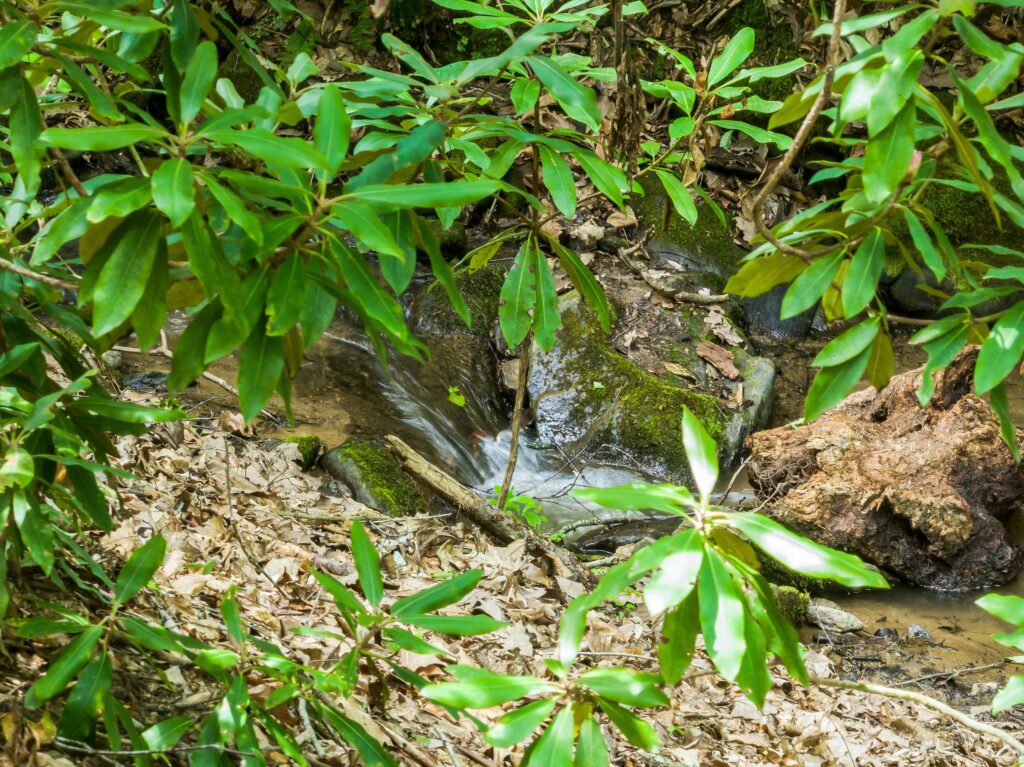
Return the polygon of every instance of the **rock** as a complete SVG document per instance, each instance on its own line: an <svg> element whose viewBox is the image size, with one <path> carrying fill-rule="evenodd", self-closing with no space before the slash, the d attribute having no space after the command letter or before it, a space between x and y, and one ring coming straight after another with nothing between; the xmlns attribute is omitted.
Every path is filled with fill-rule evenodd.
<svg viewBox="0 0 1024 767"><path fill-rule="evenodd" d="M113 371L120 370L124 362L123 356L122 352L112 349L110 349L102 353L101 357L103 364Z"/></svg>
<svg viewBox="0 0 1024 767"><path fill-rule="evenodd" d="M783 616L795 627L800 627L806 622L810 602L807 594L800 590L789 586L770 584L777 605Z"/></svg>
<svg viewBox="0 0 1024 767"><path fill-rule="evenodd" d="M520 361L518 358L502 360L499 366L499 383L503 391L514 393L518 387L518 381L520 366Z"/></svg>
<svg viewBox="0 0 1024 767"><path fill-rule="evenodd" d="M873 636L886 640L888 642L899 642L899 634L897 630L889 627L883 627L874 632Z"/></svg>
<svg viewBox="0 0 1024 767"><path fill-rule="evenodd" d="M1009 541L1004 523L1024 499L1024 474L1001 439L998 419L987 403L970 393L977 347L966 349L937 378L932 404L922 408L915 399L922 369L895 376L884 391L865 390L853 394L813 423L795 429L784 427L755 434L746 441L752 453L748 469L751 482L762 498L774 498L768 512L787 526L827 546L851 552L913 584L941 590L974 590L1008 582L1020 571L1023 552Z"/></svg>
<svg viewBox="0 0 1024 767"><path fill-rule="evenodd" d="M398 459L384 446L366 440L350 439L341 446L324 454L320 464L326 472L349 487L354 498L362 503L386 514L394 516L409 516L427 511L427 502L414 482L402 469Z"/></svg>
<svg viewBox="0 0 1024 767"><path fill-rule="evenodd" d="M658 376L645 370L614 349L589 310L581 306L578 296L571 292L559 300L563 323L556 346L548 353L535 346L529 381L529 390L539 444L558 447L566 455L637 469L654 478L685 483L691 480L681 444L679 421L684 405L691 410L720 444L720 461L725 467L732 463L745 435L764 422L769 406L775 366L735 349L735 360L743 381L721 383L725 391L731 392L732 402L699 390L673 375Z"/></svg>
<svg viewBox="0 0 1024 767"><path fill-rule="evenodd" d="M907 632L909 640L931 640L931 635L928 630L917 624L909 624Z"/></svg>
<svg viewBox="0 0 1024 767"><path fill-rule="evenodd" d="M818 598L811 598L807 614L807 619L810 624L819 627L824 631L839 634L857 632L863 630L864 626L863 622L851 613L843 610L836 604L830 600Z"/></svg>
<svg viewBox="0 0 1024 767"><path fill-rule="evenodd" d="M780 316L782 300L789 286L781 285L759 296L741 299L740 304L748 331L753 335L759 338L774 340L803 340L810 331L817 307L813 307L794 317L783 320Z"/></svg>
<svg viewBox="0 0 1024 767"><path fill-rule="evenodd" d="M131 373L124 375L121 382L123 387L129 389L136 391L166 390L168 377L167 372L155 371L142 371L144 372Z"/></svg>
<svg viewBox="0 0 1024 767"><path fill-rule="evenodd" d="M282 441L285 443L294 444L298 447L300 455L300 464L304 470L308 470L315 466L319 458L325 447L321 439L315 435L309 434L301 434L285 437Z"/></svg>

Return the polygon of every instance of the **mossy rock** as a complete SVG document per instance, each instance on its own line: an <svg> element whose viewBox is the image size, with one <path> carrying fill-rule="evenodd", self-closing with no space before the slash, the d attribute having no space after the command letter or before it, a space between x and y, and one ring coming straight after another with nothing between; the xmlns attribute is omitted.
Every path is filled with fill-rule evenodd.
<svg viewBox="0 0 1024 767"><path fill-rule="evenodd" d="M654 228L647 249L651 254L681 265L694 283L687 288L693 292L704 286L715 292L720 291L726 279L738 270L743 253L734 242L731 223L727 217L725 223L705 200L698 198L696 207L698 215L696 222L692 226L677 213L658 179L646 175L638 181L645 193L633 202L638 220L643 226Z"/></svg>
<svg viewBox="0 0 1024 767"><path fill-rule="evenodd" d="M300 455L302 469L308 470L315 466L325 448L321 439L315 435L307 434L295 435L284 438L283 442L297 445Z"/></svg>
<svg viewBox="0 0 1024 767"><path fill-rule="evenodd" d="M427 500L413 481L402 469L399 460L383 445L369 440L352 439L325 454L320 464L330 475L344 483L351 489L356 500L381 512L393 516L408 516L423 513L428 510Z"/></svg>
<svg viewBox="0 0 1024 767"><path fill-rule="evenodd" d="M793 626L799 627L805 624L810 603L810 596L805 592L790 586L770 584L777 605L781 613Z"/></svg>
<svg viewBox="0 0 1024 767"><path fill-rule="evenodd" d="M474 272L466 268L457 269L454 274L455 285L466 301L471 317L471 324L468 328L454 310L444 288L438 283L433 284L420 298L416 307L417 329L429 334L449 332L466 332L489 340L491 327L497 317L499 297L504 278L503 270L495 266L488 266Z"/></svg>
<svg viewBox="0 0 1024 767"><path fill-rule="evenodd" d="M560 302L563 324L555 349L546 353L535 346L529 388L536 426L541 443L557 446L568 455L580 455L607 463L639 467L648 475L684 483L692 481L681 444L679 420L684 407L689 407L716 441L726 436L731 416L717 397L677 385L672 378L661 378L645 371L614 350L592 312L582 306L576 293L567 294ZM606 444L616 448L617 455L610 458L599 449Z"/></svg>

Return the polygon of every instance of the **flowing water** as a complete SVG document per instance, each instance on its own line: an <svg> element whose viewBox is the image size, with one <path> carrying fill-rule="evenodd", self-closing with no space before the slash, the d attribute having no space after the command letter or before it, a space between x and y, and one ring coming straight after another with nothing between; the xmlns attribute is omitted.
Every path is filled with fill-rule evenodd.
<svg viewBox="0 0 1024 767"><path fill-rule="evenodd" d="M457 344L435 345L431 359L423 364L394 355L385 366L377 357L365 334L353 324L339 319L308 354L294 386L297 427L291 431L317 434L331 447L350 437L377 437L394 433L461 481L488 496L501 481L510 445L509 398L497 390L494 359L473 359ZM991 634L1006 628L972 604L977 594L943 594L897 584L891 591L846 595L835 599L863 620L869 633L890 628L904 641L918 626L931 636L900 645L917 647L919 652L894 656L883 642L856 648L853 657L884 677L887 668L898 678L995 662L1005 656L1004 649L991 639ZM552 532L568 524L623 515L586 504L570 494L573 489L590 486L602 487L646 478L617 466L583 465L553 450L537 448L528 429L523 433L514 481L515 493L539 499L549 520L544 530ZM804 395L814 373L808 364L824 341L761 350L776 360L779 371L772 425L782 425L799 417ZM614 541L624 541L671 530L671 523L636 523L616 527ZM604 526L582 526L573 532L575 544L599 554L608 536ZM910 369L925 361L919 350L900 342L897 346L898 370ZM1013 412L1018 424L1024 424L1024 386L1016 373L1010 387ZM1024 595L1024 577L998 591ZM448 394L454 386L465 400L456 404ZM230 379L234 371L227 368L216 372ZM210 397L222 396L204 386ZM742 476L735 489L744 491Z"/></svg>

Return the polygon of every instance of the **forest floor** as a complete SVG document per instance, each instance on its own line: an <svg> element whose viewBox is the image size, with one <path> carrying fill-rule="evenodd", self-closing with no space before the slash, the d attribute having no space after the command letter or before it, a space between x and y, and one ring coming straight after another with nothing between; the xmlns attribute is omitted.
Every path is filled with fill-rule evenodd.
<svg viewBox="0 0 1024 767"><path fill-rule="evenodd" d="M530 556L521 543L498 547L479 530L449 515L390 519L342 494L319 473L300 469L296 445L268 442L242 429L242 418L228 410L180 424L159 425L144 437L121 440L121 466L137 475L122 487L123 509L116 531L97 541L97 551L112 571L141 541L158 532L167 538L169 554L154 578L157 588L135 603L134 609L172 629L227 648L230 644L217 610L219 597L235 583L244 616L253 634L278 644L298 661L328 665L341 657L344 648L333 640L293 633L297 626L332 629L340 620L331 600L310 574L311 567L326 571L352 587L357 578L348 546L350 524L358 519L369 529L382 556L387 601L434 584L440 576L480 567L484 575L477 589L450 612L484 613L511 624L497 633L465 639L429 638L451 658L402 652L398 662L430 680L443 679L446 662L470 663L503 673L545 674L544 658L553 656L563 603L582 593L582 585ZM777 685L760 712L713 671L702 652L671 696L672 705L650 714L664 745L657 755L644 754L620 741L610 750L616 765L945 765L1011 765L1014 759L997 743L915 704L849 691L796 685L780 667L772 669ZM392 686L385 711L369 712L362 687L344 705L345 712L388 746L405 765L499 766L516 762L516 753L491 749L468 720L455 721L440 707L417 696L413 688ZM62 753L53 742L52 723L13 704L60 649L63 641L8 644L0 679L1 721L8 756L0 756L1 767L61 767L115 763L104 757ZM175 713L203 716L220 694L186 663L165 668L165 681L139 656L121 649L115 657L115 687L137 719L148 724ZM654 665L657 639L640 601L628 598L593 613L582 659L588 665L629 664L640 669ZM307 728L298 739L320 765L350 765L353 757L346 748ZM820 678L846 673L836 658L809 648L806 664ZM1024 719L1003 716L1000 725L1017 734L1024 730ZM257 679L249 692L258 698L272 688ZM486 723L502 713L496 709L477 712ZM987 718L978 706L970 714Z"/></svg>

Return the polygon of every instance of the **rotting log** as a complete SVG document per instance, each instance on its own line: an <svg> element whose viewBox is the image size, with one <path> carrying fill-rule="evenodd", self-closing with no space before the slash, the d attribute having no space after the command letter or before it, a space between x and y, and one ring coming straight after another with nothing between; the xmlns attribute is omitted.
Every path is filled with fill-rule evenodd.
<svg viewBox="0 0 1024 767"><path fill-rule="evenodd" d="M550 559L558 575L576 580L588 590L596 586L597 578L582 566L579 560L570 552L555 545L530 528L516 523L512 517L499 511L470 489L424 458L400 438L390 435L385 438L389 448L399 457L405 470L453 504L462 513L503 546L518 540L525 540L530 551Z"/></svg>

